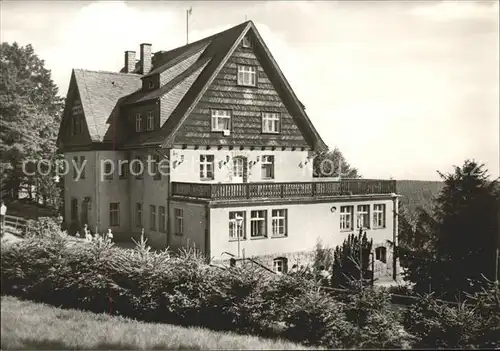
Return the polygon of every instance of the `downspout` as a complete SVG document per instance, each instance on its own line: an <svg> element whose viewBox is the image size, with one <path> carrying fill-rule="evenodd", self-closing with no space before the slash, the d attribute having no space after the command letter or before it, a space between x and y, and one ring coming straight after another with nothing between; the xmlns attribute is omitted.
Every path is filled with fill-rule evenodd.
<svg viewBox="0 0 500 351"><path fill-rule="evenodd" d="M171 188L171 162L170 164L171 156L171 149L167 149L168 159L168 166L169 164L167 175L167 187L166 212L167 221L166 226L166 231L165 248L170 248L170 242L171 222L170 205L171 193L172 195Z"/></svg>
<svg viewBox="0 0 500 351"><path fill-rule="evenodd" d="M99 175L98 163L99 157L99 151L96 151L95 158L95 180L96 178L95 187L96 191L95 195L96 203L95 209L96 213L96 220L95 224L96 228L95 233L96 235L99 231L100 227L100 220L99 211L100 207L99 196L99 186L100 188Z"/></svg>
<svg viewBox="0 0 500 351"><path fill-rule="evenodd" d="M393 280L397 280L397 257L396 253L398 245L398 215L399 217L398 208L398 197L399 196L394 193L393 194L393 228L393 262Z"/></svg>
<svg viewBox="0 0 500 351"><path fill-rule="evenodd" d="M206 222L205 225L205 256L207 260L207 264L211 262L211 254L210 249L211 245L210 240L210 226L211 228L210 221L210 203L208 200L205 206L205 218ZM238 236L239 238L239 233Z"/></svg>

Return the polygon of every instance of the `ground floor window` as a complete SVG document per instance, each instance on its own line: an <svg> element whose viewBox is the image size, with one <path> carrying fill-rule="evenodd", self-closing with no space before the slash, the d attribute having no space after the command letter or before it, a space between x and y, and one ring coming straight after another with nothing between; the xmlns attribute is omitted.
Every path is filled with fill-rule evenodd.
<svg viewBox="0 0 500 351"><path fill-rule="evenodd" d="M229 238L230 240L245 239L245 212L243 211L235 211L233 212L229 212Z"/></svg>
<svg viewBox="0 0 500 351"><path fill-rule="evenodd" d="M183 220L184 218L183 213L183 209L175 208L174 211L174 231L175 235L183 235L184 231Z"/></svg>
<svg viewBox="0 0 500 351"><path fill-rule="evenodd" d="M376 260L378 260L384 263L387 263L387 252L386 247L380 246L382 247L377 247L375 250L375 256Z"/></svg>
<svg viewBox="0 0 500 351"><path fill-rule="evenodd" d="M111 226L119 226L120 224L120 220L119 222L120 216L120 210L119 203L110 203L109 207L110 215L109 219L110 225Z"/></svg>
<svg viewBox="0 0 500 351"><path fill-rule="evenodd" d="M267 211L265 210L260 210L258 211L251 211L251 237L265 237L267 233L266 234L267 220Z"/></svg>
<svg viewBox="0 0 500 351"><path fill-rule="evenodd" d="M271 222L272 230L272 235L275 236L286 236L287 234L287 210L285 209L275 209L277 210L272 210Z"/></svg>
<svg viewBox="0 0 500 351"><path fill-rule="evenodd" d="M72 198L71 201L71 211L70 215L71 221L77 221L78 217L78 199L76 198Z"/></svg>
<svg viewBox="0 0 500 351"><path fill-rule="evenodd" d="M288 269L288 262L287 258L283 257L280 257L273 260L273 268L276 273L282 274L287 273Z"/></svg>
<svg viewBox="0 0 500 351"><path fill-rule="evenodd" d="M150 229L152 230L156 230L156 206L154 205L150 205Z"/></svg>
<svg viewBox="0 0 500 351"><path fill-rule="evenodd" d="M163 206L159 206L159 229L161 232L165 232L166 230L166 214L165 207Z"/></svg>

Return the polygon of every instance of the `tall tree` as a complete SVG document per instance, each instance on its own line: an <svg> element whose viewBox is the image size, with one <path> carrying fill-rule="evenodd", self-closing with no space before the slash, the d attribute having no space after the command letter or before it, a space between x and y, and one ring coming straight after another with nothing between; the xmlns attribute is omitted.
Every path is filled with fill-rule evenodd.
<svg viewBox="0 0 500 351"><path fill-rule="evenodd" d="M485 282L483 276L495 280L496 250L499 246L498 208L500 204L499 184L496 180L490 181L484 166L467 159L461 167L454 166L454 173L445 174L439 173L444 181L444 187L437 199L432 213L421 210L415 226L399 227L408 233L402 233L405 240L401 242L397 252L406 268L406 279L415 283L414 289L421 293L431 290L446 298L452 299L462 292L474 292L479 290Z"/></svg>
<svg viewBox="0 0 500 351"><path fill-rule="evenodd" d="M351 166L347 161L341 152L338 148L332 149L320 152L314 159L314 177L336 177L340 176L344 178L360 178L360 176L357 169Z"/></svg>
<svg viewBox="0 0 500 351"><path fill-rule="evenodd" d="M58 90L51 78L51 72L44 67L45 63L35 53L31 45L20 46L15 42L11 44L5 42L1 44L0 57L0 64L2 75L0 83L0 109L1 113L0 126L0 153L2 182L8 188L12 189L15 195L18 195L21 185L27 179L22 171L22 161L31 158L52 158L56 150L55 142L64 100L57 95Z"/></svg>

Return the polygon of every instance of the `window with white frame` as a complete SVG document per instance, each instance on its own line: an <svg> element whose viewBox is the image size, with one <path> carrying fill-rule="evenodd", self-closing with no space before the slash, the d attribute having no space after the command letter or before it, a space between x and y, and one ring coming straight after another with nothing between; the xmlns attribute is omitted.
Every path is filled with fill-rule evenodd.
<svg viewBox="0 0 500 351"><path fill-rule="evenodd" d="M256 86L257 78L257 70L255 66L238 65L237 83L238 85L249 86Z"/></svg>
<svg viewBox="0 0 500 351"><path fill-rule="evenodd" d="M340 230L344 231L348 231L353 229L353 206L341 206L340 209Z"/></svg>
<svg viewBox="0 0 500 351"><path fill-rule="evenodd" d="M276 273L281 274L286 274L288 270L288 262L287 258L281 257L280 257L273 260L273 268Z"/></svg>
<svg viewBox="0 0 500 351"><path fill-rule="evenodd" d="M156 230L156 216L157 218L156 211L156 206L154 205L150 205L150 229L152 230Z"/></svg>
<svg viewBox="0 0 500 351"><path fill-rule="evenodd" d="M267 235L266 231L267 227L267 211L265 210L259 210L257 211L251 211L251 220L250 218L251 224L251 233L250 233L252 238L259 237L266 237Z"/></svg>
<svg viewBox="0 0 500 351"><path fill-rule="evenodd" d="M265 155L263 156L262 157L262 161L261 165L262 169L262 178L265 179L273 179L274 177L274 156L270 155Z"/></svg>
<svg viewBox="0 0 500 351"><path fill-rule="evenodd" d="M228 110L211 110L211 130L214 131L219 131L230 130L231 124L231 112Z"/></svg>
<svg viewBox="0 0 500 351"><path fill-rule="evenodd" d="M370 206L368 205L358 205L357 208L357 228L370 228L369 213Z"/></svg>
<svg viewBox="0 0 500 351"><path fill-rule="evenodd" d="M140 113L138 113L137 112L135 121L136 123L136 132L141 132L142 130L142 117Z"/></svg>
<svg viewBox="0 0 500 351"><path fill-rule="evenodd" d="M272 210L271 217L272 236L286 236L287 234L287 210L285 209L274 209L276 210Z"/></svg>
<svg viewBox="0 0 500 351"><path fill-rule="evenodd" d="M214 178L214 155L200 155L200 179L203 180L213 180Z"/></svg>
<svg viewBox="0 0 500 351"><path fill-rule="evenodd" d="M147 118L147 130L150 131L154 130L154 116L153 111L148 111Z"/></svg>
<svg viewBox="0 0 500 351"><path fill-rule="evenodd" d="M251 38L247 35L246 34L243 38L242 42L242 46L246 48L250 48L252 47L252 43Z"/></svg>
<svg viewBox="0 0 500 351"><path fill-rule="evenodd" d="M245 215L244 211L232 211L234 212L229 212L229 240L245 239Z"/></svg>
<svg viewBox="0 0 500 351"><path fill-rule="evenodd" d="M280 129L280 118L278 113L273 113L265 112L263 113L262 114L262 132L265 133L279 133Z"/></svg>
<svg viewBox="0 0 500 351"><path fill-rule="evenodd" d="M374 204L373 215L373 228L384 228L386 224L385 225L386 217L385 204Z"/></svg>
<svg viewBox="0 0 500 351"><path fill-rule="evenodd" d="M165 206L159 206L159 231L164 232L166 232L166 210Z"/></svg>
<svg viewBox="0 0 500 351"><path fill-rule="evenodd" d="M116 203L110 203L109 208L109 225L112 226L119 226L120 224L120 208L119 203L118 203L114 202Z"/></svg>
<svg viewBox="0 0 500 351"><path fill-rule="evenodd" d="M142 222L143 223L142 219L143 215L143 207L142 203L136 203L136 220L135 220L137 228L138 227L142 227L143 226Z"/></svg>
<svg viewBox="0 0 500 351"><path fill-rule="evenodd" d="M182 236L184 232L183 219L184 221L183 213L183 209L175 208L174 209L174 234Z"/></svg>

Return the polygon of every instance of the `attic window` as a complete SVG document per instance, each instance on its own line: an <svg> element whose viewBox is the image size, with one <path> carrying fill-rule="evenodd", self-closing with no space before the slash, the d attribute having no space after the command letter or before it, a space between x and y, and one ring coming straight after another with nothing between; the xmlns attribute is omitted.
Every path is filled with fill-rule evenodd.
<svg viewBox="0 0 500 351"><path fill-rule="evenodd" d="M249 36L247 35L246 34L243 38L242 42L242 46L246 48L251 48L252 46L252 42Z"/></svg>
<svg viewBox="0 0 500 351"><path fill-rule="evenodd" d="M154 87L154 83L151 79L148 84L148 88L151 89L155 88Z"/></svg>
<svg viewBox="0 0 500 351"><path fill-rule="evenodd" d="M257 76L256 71L257 73L257 70L255 66L238 65L237 83L238 85L249 86L256 86Z"/></svg>

